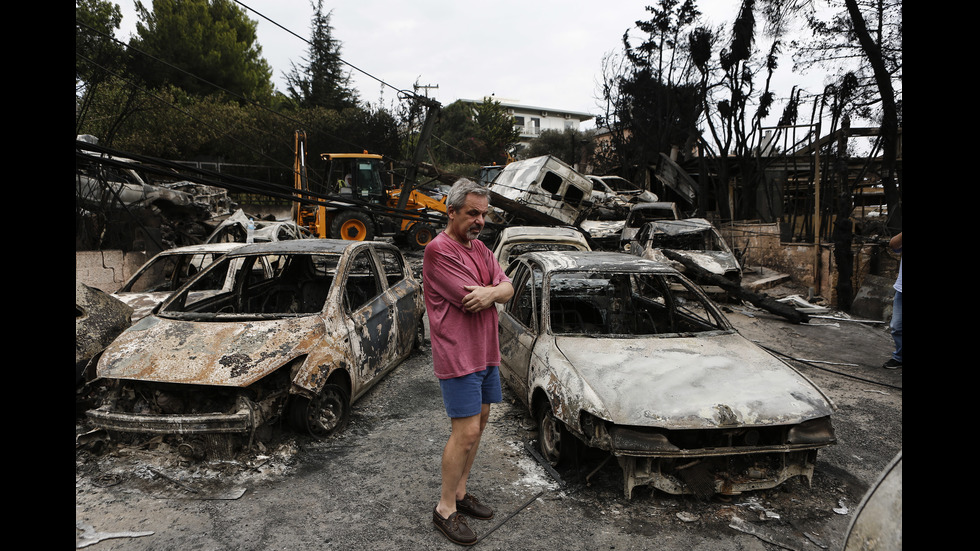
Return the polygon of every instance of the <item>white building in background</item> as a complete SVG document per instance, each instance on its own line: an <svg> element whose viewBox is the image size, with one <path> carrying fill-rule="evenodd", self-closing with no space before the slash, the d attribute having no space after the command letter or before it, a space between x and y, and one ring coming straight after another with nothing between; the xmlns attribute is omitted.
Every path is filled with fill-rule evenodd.
<svg viewBox="0 0 980 551"><path fill-rule="evenodd" d="M519 130L522 144L527 145L530 140L536 138L545 130L552 130L563 131L567 129L578 130L581 123L594 118L592 114L582 112L562 110L553 108L524 105L518 101L492 98L496 101L514 117L515 128ZM483 100L460 99L459 101L475 104L481 104Z"/></svg>

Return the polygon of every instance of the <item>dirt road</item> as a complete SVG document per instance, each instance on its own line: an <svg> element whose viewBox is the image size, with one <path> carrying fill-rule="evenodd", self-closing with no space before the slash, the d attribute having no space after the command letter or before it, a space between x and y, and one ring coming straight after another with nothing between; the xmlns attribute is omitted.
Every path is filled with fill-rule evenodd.
<svg viewBox="0 0 980 551"><path fill-rule="evenodd" d="M348 431L324 443L288 436L272 448L235 462L185 463L164 446L153 449L122 448L97 456L84 449L76 449L76 546L99 550L204 550L331 549L356 550L458 549L433 528L430 515L439 493L439 460L449 430L428 349L417 352L356 405ZM494 409L471 478L470 490L497 510L494 520L470 522L481 539L475 548L502 550L532 549L591 550L660 549L694 551L788 549L842 549L845 529L866 489L902 446L902 372L880 369L892 345L885 326L815 320L809 325L794 325L760 311L738 306L727 314L744 335L782 356L808 362L790 361L833 398L838 445L819 452L812 487L797 478L777 489L704 502L638 488L630 501L623 496L621 475L616 462L592 456L579 473L566 473L560 485L523 447L534 438L533 424L505 387L504 403ZM86 430L79 420L76 433Z"/></svg>

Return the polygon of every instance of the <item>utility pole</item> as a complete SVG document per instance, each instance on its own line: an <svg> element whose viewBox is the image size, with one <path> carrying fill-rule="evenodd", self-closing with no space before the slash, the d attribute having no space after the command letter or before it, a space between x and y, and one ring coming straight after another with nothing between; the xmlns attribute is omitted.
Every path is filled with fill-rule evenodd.
<svg viewBox="0 0 980 551"><path fill-rule="evenodd" d="M415 100L420 102L425 109L425 117L411 164L408 169L402 188L397 206L399 210L405 210L418 171L418 167L421 162L438 113L442 105L437 101L427 97L423 98L416 95ZM421 88L421 86L416 86L416 88Z"/></svg>
<svg viewBox="0 0 980 551"><path fill-rule="evenodd" d="M415 92L417 92L421 89L425 90L425 97L428 98L428 90L431 89L438 89L440 85L423 85L415 84L414 87Z"/></svg>

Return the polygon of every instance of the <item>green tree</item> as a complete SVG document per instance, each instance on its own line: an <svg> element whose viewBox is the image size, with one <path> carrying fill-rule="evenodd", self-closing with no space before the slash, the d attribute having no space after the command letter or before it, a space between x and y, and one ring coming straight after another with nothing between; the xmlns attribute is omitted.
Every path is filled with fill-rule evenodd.
<svg viewBox="0 0 980 551"><path fill-rule="evenodd" d="M115 31L119 29L122 18L119 6L106 0L76 0L76 92L88 85L92 85L103 81L108 71L118 67L123 57L123 46L114 40Z"/></svg>
<svg viewBox="0 0 980 551"><path fill-rule="evenodd" d="M514 125L513 117L501 106L500 102L486 96L483 101L475 106L475 113L474 120L478 128L478 137L484 144L487 158L492 162L505 163L510 149L518 142L520 134Z"/></svg>
<svg viewBox="0 0 980 551"><path fill-rule="evenodd" d="M113 86L111 83L117 75L125 73L124 64L125 54L122 44L113 39L119 27L122 17L119 6L105 0L76 0L76 134L80 133L92 109L93 104L104 88Z"/></svg>
<svg viewBox="0 0 980 551"><path fill-rule="evenodd" d="M562 130L543 130L539 136L530 141L527 147L519 152L519 158L525 159L548 155L554 156L572 166L578 165L581 172L585 172L592 160L592 153L595 148L593 141L594 131L584 131L573 129L566 129Z"/></svg>
<svg viewBox="0 0 980 551"><path fill-rule="evenodd" d="M502 164L506 162L509 151L518 141L519 133L514 127L513 118L495 99L486 98L479 103L457 101L441 109L439 120L433 133L431 148L434 162L443 163Z"/></svg>
<svg viewBox="0 0 980 551"><path fill-rule="evenodd" d="M317 0L313 7L315 11L312 20L311 38L307 57L303 58L303 65L292 64L292 69L286 76L288 94L303 107L317 106L334 109L342 109L358 105L358 92L350 86L350 71L344 72L344 65L340 56L341 48L340 42L333 38L333 29L330 23L332 12L323 13L322 0Z"/></svg>
<svg viewBox="0 0 980 551"><path fill-rule="evenodd" d="M455 163L470 163L481 164L480 157L483 144L476 144L478 129L473 118L473 110L470 102L456 101L440 109L429 147L433 160L436 164Z"/></svg>
<svg viewBox="0 0 980 551"><path fill-rule="evenodd" d="M257 23L247 18L245 12L229 0L152 0L152 10L148 10L141 1L135 2L138 14L137 35L130 42L130 46L146 55L136 57L131 70L152 88L170 84L196 95L205 95L227 91L235 97L241 97L251 101L268 102L272 96L271 67L262 56L256 33Z"/></svg>

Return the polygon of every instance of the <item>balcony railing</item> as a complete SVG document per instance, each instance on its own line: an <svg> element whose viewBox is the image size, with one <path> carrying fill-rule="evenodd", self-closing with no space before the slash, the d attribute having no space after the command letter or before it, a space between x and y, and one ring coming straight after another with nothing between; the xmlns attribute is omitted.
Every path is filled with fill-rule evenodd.
<svg viewBox="0 0 980 551"><path fill-rule="evenodd" d="M541 130L539 126L515 125L514 128L523 136L535 137L541 134Z"/></svg>

